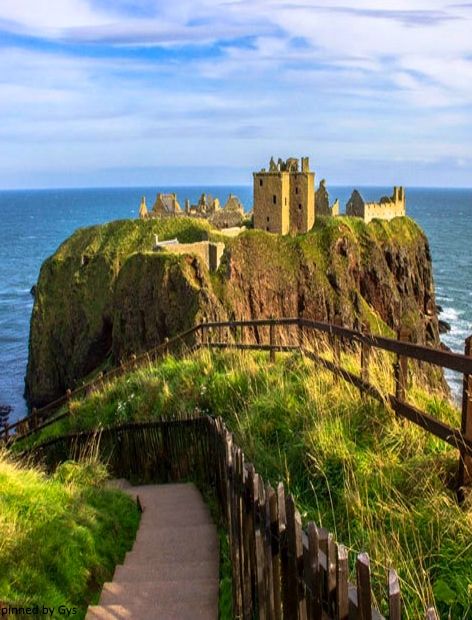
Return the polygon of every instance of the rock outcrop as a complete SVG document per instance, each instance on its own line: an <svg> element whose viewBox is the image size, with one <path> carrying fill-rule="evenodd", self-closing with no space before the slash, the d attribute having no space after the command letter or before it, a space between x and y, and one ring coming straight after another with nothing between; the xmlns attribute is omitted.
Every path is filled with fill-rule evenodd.
<svg viewBox="0 0 472 620"><path fill-rule="evenodd" d="M345 325L352 327L368 324L372 332L393 335L400 325L410 327L415 341L439 346L439 333L429 248L426 237L411 219L401 218L388 222L374 221L368 225L355 218L322 218L310 233L294 237L277 235L250 229L234 239L225 239L226 249L218 273L210 275L199 257L150 252L154 233L161 239L178 236L181 241L190 242L217 237L207 222L182 218L167 218L163 220L118 222L76 231L41 268L31 323L29 360L26 381L26 393L31 404L40 405L60 395L110 358L114 362L134 352L141 352L184 330L203 319L252 318L275 316L300 316L329 321L339 314Z"/></svg>

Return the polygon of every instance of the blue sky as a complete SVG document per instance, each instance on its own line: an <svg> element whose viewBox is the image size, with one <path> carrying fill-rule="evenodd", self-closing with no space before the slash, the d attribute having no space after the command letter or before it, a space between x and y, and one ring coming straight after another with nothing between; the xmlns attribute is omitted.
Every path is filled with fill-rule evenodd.
<svg viewBox="0 0 472 620"><path fill-rule="evenodd" d="M355 1L257 0L1 0L0 13L0 188L81 186L251 183L251 171L266 166L269 158L309 155L319 178L326 177L330 184L369 185L472 186L472 3L449 3L438 0Z"/></svg>

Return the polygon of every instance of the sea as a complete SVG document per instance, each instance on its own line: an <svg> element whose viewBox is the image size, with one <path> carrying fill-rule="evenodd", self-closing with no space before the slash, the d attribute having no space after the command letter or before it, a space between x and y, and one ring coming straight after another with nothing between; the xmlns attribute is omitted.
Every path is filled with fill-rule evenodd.
<svg viewBox="0 0 472 620"><path fill-rule="evenodd" d="M218 197L223 205L230 193L236 194L248 211L252 208L252 190L250 186L195 187L152 187L85 189L17 190L0 191L0 223L1 227L0 258L0 403L13 406L12 421L27 414L27 407L23 396L28 350L29 327L33 301L31 288L37 281L41 264L75 229L118 219L137 217L141 196L146 196L148 204L152 205L156 192L176 192L180 203L184 204L186 197L195 203L203 192ZM451 324L450 332L442 336L443 342L456 352L463 352L465 338L472 333L472 189L409 188L407 192L407 211L420 225L428 236L432 254L437 302L444 309L439 317ZM361 194L368 200L375 200L383 195L392 193L389 187L360 187ZM330 199L340 198L341 212L352 191L351 187L330 187ZM448 380L455 395L460 393L461 377L449 373Z"/></svg>

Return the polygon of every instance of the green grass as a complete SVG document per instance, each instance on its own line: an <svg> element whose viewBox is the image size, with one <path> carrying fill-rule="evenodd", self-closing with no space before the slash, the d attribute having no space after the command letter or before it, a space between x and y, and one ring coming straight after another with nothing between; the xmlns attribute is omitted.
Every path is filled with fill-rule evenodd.
<svg viewBox="0 0 472 620"><path fill-rule="evenodd" d="M8 453L0 453L0 601L14 605L45 606L57 608L61 605L78 610L73 618L83 618L88 604L97 601L102 584L111 578L116 564L120 562L133 543L139 520L138 511L133 501L121 492L104 488L106 469L92 460L81 463L66 462L58 468L53 476L48 476L39 469L15 462Z"/></svg>
<svg viewBox="0 0 472 620"><path fill-rule="evenodd" d="M168 357L161 364L144 368L110 384L84 401L73 402L74 415L70 420L46 430L43 436L134 420L146 420L200 413L223 416L247 455L267 482L283 481L295 498L304 520L311 519L333 532L338 540L349 546L352 561L356 553L366 550L370 554L375 584L375 603L384 611L386 570L392 565L399 571L407 618L420 618L427 605L434 601L443 617L470 618L472 598L472 544L470 540L472 513L470 501L462 508L457 507L454 494L448 487L457 466L458 452L409 422L399 419L385 406L369 399L360 399L357 389L341 380L335 383L331 374L298 355L278 355L275 364L269 365L267 354L226 352L213 355L205 350L181 360ZM420 378L414 377L408 393L412 402L455 427L460 426L460 415L440 391L423 390ZM387 354L372 359L371 380L378 388L393 391L392 357ZM343 353L343 365L357 371L357 357Z"/></svg>

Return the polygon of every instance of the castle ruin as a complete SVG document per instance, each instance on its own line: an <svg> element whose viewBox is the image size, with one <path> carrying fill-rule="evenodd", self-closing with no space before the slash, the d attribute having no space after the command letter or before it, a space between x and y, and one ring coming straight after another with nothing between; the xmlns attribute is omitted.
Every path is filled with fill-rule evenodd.
<svg viewBox="0 0 472 620"><path fill-rule="evenodd" d="M339 199L336 199L330 207L329 199L329 195L328 191L326 187L326 183L325 179L321 179L319 187L315 194L315 208L316 216L331 216L336 217L340 215Z"/></svg>
<svg viewBox="0 0 472 620"><path fill-rule="evenodd" d="M158 193L154 204L152 209L152 213L159 216L174 215L181 213L181 209L175 193L163 194L165 193Z"/></svg>
<svg viewBox="0 0 472 620"><path fill-rule="evenodd" d="M228 198L223 208L218 198L214 198L204 193L200 197L197 204L192 205L188 199L185 202L185 208L182 210L178 201L176 193L168 194L158 193L155 202L151 211L148 210L145 196L143 196L140 205L138 215L140 219L150 219L164 217L182 217L186 216L190 217L207 219L215 227L222 230L229 228L234 229L243 227L245 216L244 208L238 197L233 194L229 194Z"/></svg>
<svg viewBox="0 0 472 620"><path fill-rule="evenodd" d="M406 215L406 201L404 188L394 186L392 196L383 196L379 202L366 202L358 191L354 190L346 206L346 215L360 217L367 223L374 219L379 219L388 220Z"/></svg>
<svg viewBox="0 0 472 620"><path fill-rule="evenodd" d="M339 201L336 199L331 205L325 179L321 180L319 187L315 191L315 172L310 170L308 157L302 157L300 164L297 158L290 157L285 161L279 158L276 164L272 157L268 168L253 173L253 228L279 234L301 234L307 232L313 228L316 216L341 217ZM237 197L230 193L225 206L221 207L219 200L202 192L197 204L190 204L189 200L185 200L185 209L181 209L175 193L169 194L158 193L152 211L148 211L145 196L142 199L138 214L141 219L160 217L172 217L187 216L206 219L215 227L221 230L230 232L229 236L237 235L244 229L243 225L246 217L243 206ZM358 191L354 190L346 206L346 216L361 217L367 224L374 219L388 220L406 215L405 188L395 186L392 196L384 196L377 202L366 202Z"/></svg>
<svg viewBox="0 0 472 620"><path fill-rule="evenodd" d="M180 243L177 238L161 241L159 241L158 235L155 235L155 242L153 248L155 252L164 251L176 254L191 255L197 255L202 261L210 272L216 272L221 262L225 247L224 242L203 241L191 243Z"/></svg>
<svg viewBox="0 0 472 620"><path fill-rule="evenodd" d="M301 160L301 169L299 169L299 161L295 158L290 158L285 161L279 159L277 165L272 157L267 172L264 168L259 172L253 173L254 185L254 227L278 234L297 233L305 233L313 227L315 219L315 173L309 170L309 158L304 156Z"/></svg>
<svg viewBox="0 0 472 620"><path fill-rule="evenodd" d="M220 202L218 198L214 198L210 195L205 194L207 193L202 193L196 205L190 204L190 200L187 199L185 202L185 213L190 216L197 217L208 217L212 215L221 209Z"/></svg>

